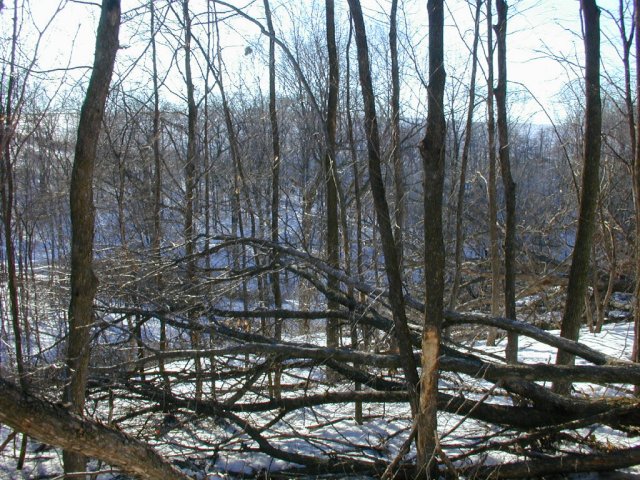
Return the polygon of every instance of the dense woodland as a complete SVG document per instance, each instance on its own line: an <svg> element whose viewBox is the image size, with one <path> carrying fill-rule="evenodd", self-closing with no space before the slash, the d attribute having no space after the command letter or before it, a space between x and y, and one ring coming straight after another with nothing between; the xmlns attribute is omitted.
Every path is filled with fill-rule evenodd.
<svg viewBox="0 0 640 480"><path fill-rule="evenodd" d="M511 23L544 7L545 2L490 0L417 1L157 0L82 2L51 0L45 16L38 0L0 0L0 165L2 229L0 233L0 455L30 478L84 478L87 470L112 478L290 478L303 475L365 475L371 478L512 478L623 469L640 464L638 333L640 322L640 81L639 1L572 1L576 51L569 57L549 38L532 54L562 65L566 72L559 113L532 94L533 87L510 81ZM579 333L596 334L612 321L629 324L629 354L601 352L580 342ZM533 339L558 351L551 363L527 362L521 352L522 339ZM90 39L61 28L74 14L94 18ZM40 475L28 464L43 450L54 460L58 473ZM90 42L92 66L77 65L74 54ZM631 439L625 448L600 435L602 430ZM253 470L233 469L241 459Z"/></svg>

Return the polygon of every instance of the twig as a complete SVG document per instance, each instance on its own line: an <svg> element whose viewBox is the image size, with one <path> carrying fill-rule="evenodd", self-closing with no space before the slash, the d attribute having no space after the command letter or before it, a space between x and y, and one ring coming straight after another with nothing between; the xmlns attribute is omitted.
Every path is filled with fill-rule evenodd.
<svg viewBox="0 0 640 480"><path fill-rule="evenodd" d="M2 452L11 441L16 437L17 433L15 430L11 433L10 433L0 447L0 452Z"/></svg>
<svg viewBox="0 0 640 480"><path fill-rule="evenodd" d="M461 426L471 415L478 406L489 398L498 387L499 389L503 382L501 380L496 383L477 401L475 406L470 409L456 424L441 436L442 440L448 436Z"/></svg>
<svg viewBox="0 0 640 480"><path fill-rule="evenodd" d="M409 435L401 447L393 461L388 465L380 479L383 480L392 480L396 477L394 472L406 454L409 450L411 444L415 438L417 433L417 422L414 420L413 426Z"/></svg>
<svg viewBox="0 0 640 480"><path fill-rule="evenodd" d="M451 461L442 448L440 441L440 438L436 433L435 438L435 449L438 455L441 459L451 474L454 479L458 479L459 477L457 473L456 469Z"/></svg>

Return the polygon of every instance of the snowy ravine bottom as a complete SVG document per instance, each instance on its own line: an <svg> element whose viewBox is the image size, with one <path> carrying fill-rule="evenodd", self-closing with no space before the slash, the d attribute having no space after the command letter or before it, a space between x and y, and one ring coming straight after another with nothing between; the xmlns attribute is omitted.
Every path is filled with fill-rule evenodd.
<svg viewBox="0 0 640 480"><path fill-rule="evenodd" d="M175 376L171 390L174 400L162 405L152 397L163 382L157 366L147 365L144 371L106 374L97 369L90 386L86 415L105 424L110 424L155 447L160 454L195 479L278 478L339 478L360 479L379 478L385 466L397 458L411 431L410 412L406 401L375 401L375 389L359 386L363 392L371 392L371 397L362 403L362 425L356 422L356 404L352 402L323 403L322 398L351 394L355 388L354 382L334 378L324 366L303 357L285 360L280 367L283 399L292 399L287 407L273 410L258 408L271 400L275 371L263 354L234 349L240 343L231 342L216 347L216 354L200 358L199 370L212 372L211 378L200 385L201 404L193 404L196 386L189 375L195 368L193 359L178 359L165 363L164 368ZM443 476L486 477L491 466L510 462L551 459L562 455L603 453L640 446L637 428L614 428L606 422L588 423L577 428L516 428L479 420L469 413L461 414L441 409L438 418L442 454L439 460ZM60 450L30 439L23 470L16 470L22 438L9 428L3 425L0 430L0 479L58 479L62 472ZM443 370L439 390L453 399L461 395L479 405L523 406L522 401L494 382L460 373ZM629 358L633 332L632 323L609 323L598 335L582 330L579 341L594 350L619 359ZM312 473L298 465L263 452L259 445L234 418L258 428L260 436L277 450L328 460L327 465L337 467L352 464L355 471ZM583 400L632 398L632 385L574 383L576 406ZM525 364L554 364L556 350L541 342L521 336L519 361ZM457 349L469 348L474 356L494 360L504 352L504 338L494 347L487 347L483 341L469 342ZM94 459L88 466L97 479L108 480L127 476ZM402 381L401 373L395 368L371 367L367 370L381 381L391 385ZM313 348L324 343L324 334L289 335L288 342ZM412 444L396 467L397 479L412 474L404 469L416 459ZM213 405L234 405L232 418L214 414ZM640 475L640 466L621 469L620 473ZM308 405L294 408L292 402L303 397L308 399ZM579 478L597 478L597 473L581 472ZM45 396L55 399L57 391L49 390ZM366 472L366 465L376 465L375 469ZM579 358L576 365L587 365ZM229 372L244 372L240 377ZM482 470L469 468L484 465ZM387 398L397 398L397 392Z"/></svg>

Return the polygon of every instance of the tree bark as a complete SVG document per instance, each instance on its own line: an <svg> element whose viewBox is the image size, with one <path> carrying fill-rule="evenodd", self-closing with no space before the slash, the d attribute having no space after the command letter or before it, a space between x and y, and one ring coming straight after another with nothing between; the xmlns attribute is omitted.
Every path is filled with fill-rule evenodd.
<svg viewBox="0 0 640 480"><path fill-rule="evenodd" d="M182 0L182 13L184 25L185 79L187 94L187 149L184 169L185 185L185 203L184 226L185 255L187 259L186 270L186 284L189 289L194 288L196 283L195 274L196 263L193 255L195 247L194 204L196 191L195 186L196 179L197 133L197 106L195 100L191 66L191 43L192 39L191 20L189 9L189 0ZM198 348L200 344L199 334L193 332L190 339L193 348ZM202 394L202 379L196 381L196 397L200 398ZM200 358L194 359L196 373L202 373L202 366Z"/></svg>
<svg viewBox="0 0 640 480"><path fill-rule="evenodd" d="M7 272L7 283L9 298L9 307L14 337L14 349L16 357L16 366L21 388L26 390L28 385L24 363L22 343L23 339L18 292L18 279L16 267L16 254L14 240L13 217L15 193L13 163L11 156L11 142L15 133L17 119L14 103L14 98L17 79L16 51L18 47L18 2L14 1L14 13L12 21L12 31L9 70L5 101L0 106L0 152L0 191Z"/></svg>
<svg viewBox="0 0 640 480"><path fill-rule="evenodd" d="M428 108L427 123L425 136L419 146L423 162L424 188L424 234L425 298L424 321L422 341L422 370L420 390L420 408L417 420L417 468L421 475L427 477L436 476L437 422L437 405L440 347L444 308L444 280L445 258L442 218L443 208L443 195L445 172L445 154L446 124L444 112L444 94L446 75L444 64L444 0L429 0L427 4L429 23L429 61Z"/></svg>
<svg viewBox="0 0 640 480"><path fill-rule="evenodd" d="M393 231L397 249L400 268L403 269L404 259L404 250L403 239L406 215L406 194L403 162L401 150L400 107L400 79L398 53L397 28L397 20L398 0L392 0L390 19L389 40L391 63L391 138L392 163L394 175L395 201L394 217L395 221Z"/></svg>
<svg viewBox="0 0 640 480"><path fill-rule="evenodd" d="M633 362L640 362L640 140L640 121L635 124L635 145L633 169L634 201L635 205L636 227L635 262L635 271L636 277L634 309L634 339L632 355ZM640 0L634 0L634 19L636 36L635 40L636 62L636 99L640 93L640 5ZM640 120L640 102L636 101L636 118ZM635 388L636 394L640 394L640 388Z"/></svg>
<svg viewBox="0 0 640 480"><path fill-rule="evenodd" d="M335 34L335 11L334 0L326 0L326 36L329 66L329 87L327 103L326 134L326 141L324 163L324 171L326 192L327 226L327 252L328 264L335 268L339 268L339 230L336 155L336 139L339 81L339 68ZM327 319L326 331L327 337L327 346L334 347L339 346L339 323L334 319ZM339 281L330 275L327 280L329 288L337 291L339 287ZM330 301L327 308L331 310L338 307Z"/></svg>
<svg viewBox="0 0 640 480"><path fill-rule="evenodd" d="M90 350L90 332L93 321L93 304L98 282L93 270L93 241L95 218L93 195L93 179L98 139L117 51L120 22L120 0L103 0L97 33L94 66L80 116L70 188L70 204L72 235L71 242L71 296L69 308L69 331L67 353L67 384L64 391L64 399L73 413L83 414ZM65 473L85 471L86 459L76 451L64 451L63 457Z"/></svg>
<svg viewBox="0 0 640 480"><path fill-rule="evenodd" d="M497 124L500 147L499 152L499 157L505 196L506 220L504 248L505 262L504 287L505 309L505 317L516 320L515 293L516 267L515 243L516 215L516 186L511 175L507 106L506 102L507 92L507 61L506 52L507 12L508 8L505 0L497 0L496 5L498 19L496 27L498 58L498 82L495 92L497 111ZM508 363L517 363L518 349L518 336L509 332L505 356Z"/></svg>
<svg viewBox="0 0 640 480"><path fill-rule="evenodd" d="M561 337L577 341L584 311L584 298L587 288L592 241L595 228L597 203L599 192L599 176L602 118L602 110L600 92L600 11L594 0L581 0L581 10L583 19L585 54L585 82L586 100L582 184L578 225L569 276L566 301L561 326ZM564 351L559 351L556 360L557 365L571 365L575 359L574 355ZM555 382L554 392L566 394L570 392L571 384L567 382Z"/></svg>
<svg viewBox="0 0 640 480"><path fill-rule="evenodd" d="M156 264L157 273L155 277L155 281L158 292L162 292L163 286L162 274L160 273L161 255L162 227L161 205L162 199L162 165L160 147L160 110L159 81L157 62L156 25L156 17L154 0L149 0L150 18L150 40L152 52L153 102L154 106L152 140L154 172L153 187L153 219L152 254ZM159 350L164 351L167 347L166 321L160 318ZM164 363L160 363L159 368L167 393L170 388L168 375L166 377Z"/></svg>
<svg viewBox="0 0 640 480"><path fill-rule="evenodd" d="M264 0L264 7L267 24L270 33L269 44L269 114L271 131L272 157L271 171L272 175L271 182L271 223L270 227L271 241L275 244L279 243L280 163L280 139L276 103L276 88L275 33L273 25L269 0ZM274 268L270 276L274 305L276 309L282 308L282 295L278 265L279 257L277 249L273 249L270 260L274 263ZM274 383L274 394L278 399L281 395L281 379L280 368L276 365ZM279 340L282 336L282 319L274 318L274 337Z"/></svg>
<svg viewBox="0 0 640 480"><path fill-rule="evenodd" d="M491 265L491 316L499 316L500 306L500 297L501 271L498 234L497 201L496 143L494 100L494 67L493 56L494 52L492 14L492 0L487 0L486 14L487 20L487 119L488 152L489 162L488 196L489 208L490 261ZM496 341L497 328L491 327L487 337L487 345L494 346Z"/></svg>

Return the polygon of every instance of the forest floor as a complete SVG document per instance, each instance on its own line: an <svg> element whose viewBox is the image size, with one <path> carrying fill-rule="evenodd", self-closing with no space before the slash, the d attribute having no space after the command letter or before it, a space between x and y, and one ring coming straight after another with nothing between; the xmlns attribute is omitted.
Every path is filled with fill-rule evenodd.
<svg viewBox="0 0 640 480"><path fill-rule="evenodd" d="M256 445L237 427L227 422L201 418L190 414L163 417L156 412L125 423L126 431L147 441L187 473L199 479L268 478L267 473L295 471L295 466L257 451ZM346 457L390 462L397 455L411 428L407 403L366 403L363 408L364 421L361 426L355 422L354 404L338 403L298 409L269 427L269 442L280 449L313 456L336 450ZM571 450L564 449L561 438L553 445L540 445L530 448L538 451L520 452L516 449L466 456L473 450L482 451L482 447L490 442L506 442L512 434L509 430L441 411L439 418L439 433L443 450L456 466L481 461L488 465L530 457L576 452L575 443L571 443ZM30 443L24 468L17 472L16 463L20 448L20 435L7 442L12 430L0 426L0 478L9 480L61 478L61 451L34 441ZM606 323L601 333L594 334L583 328L580 335L581 342L603 353L620 359L629 358L633 337L633 323ZM631 437L619 431L601 426L573 431L569 434L582 438L594 449L603 451L640 445L640 437ZM489 390L492 384L457 374L443 373L440 385L441 391L454 395L463 385L466 392L477 390L477 400L489 397L493 403L512 404L513 399L503 392ZM554 363L555 349L531 339L521 336L519 360L524 363ZM576 383L574 395L591 399L605 397L628 396L632 394L628 386ZM95 400L93 416L103 420L108 416L124 418L131 412L148 406L137 400L121 401L108 413L108 402ZM466 342L476 355L503 355L505 339L495 347L487 347L483 341ZM94 461L90 467L99 473L93 478L107 480L126 477ZM309 335L290 339L302 343L322 343L321 336ZM291 373L283 378L283 385L299 384L305 380ZM269 422L257 413L246 416L258 424ZM640 476L640 465L620 472ZM352 385L345 382L338 390L352 390ZM190 369L188 364L175 364L173 368ZM323 393L321 386L306 394ZM224 392L225 384L220 384L215 387ZM406 458L411 459L415 453L411 450Z"/></svg>

